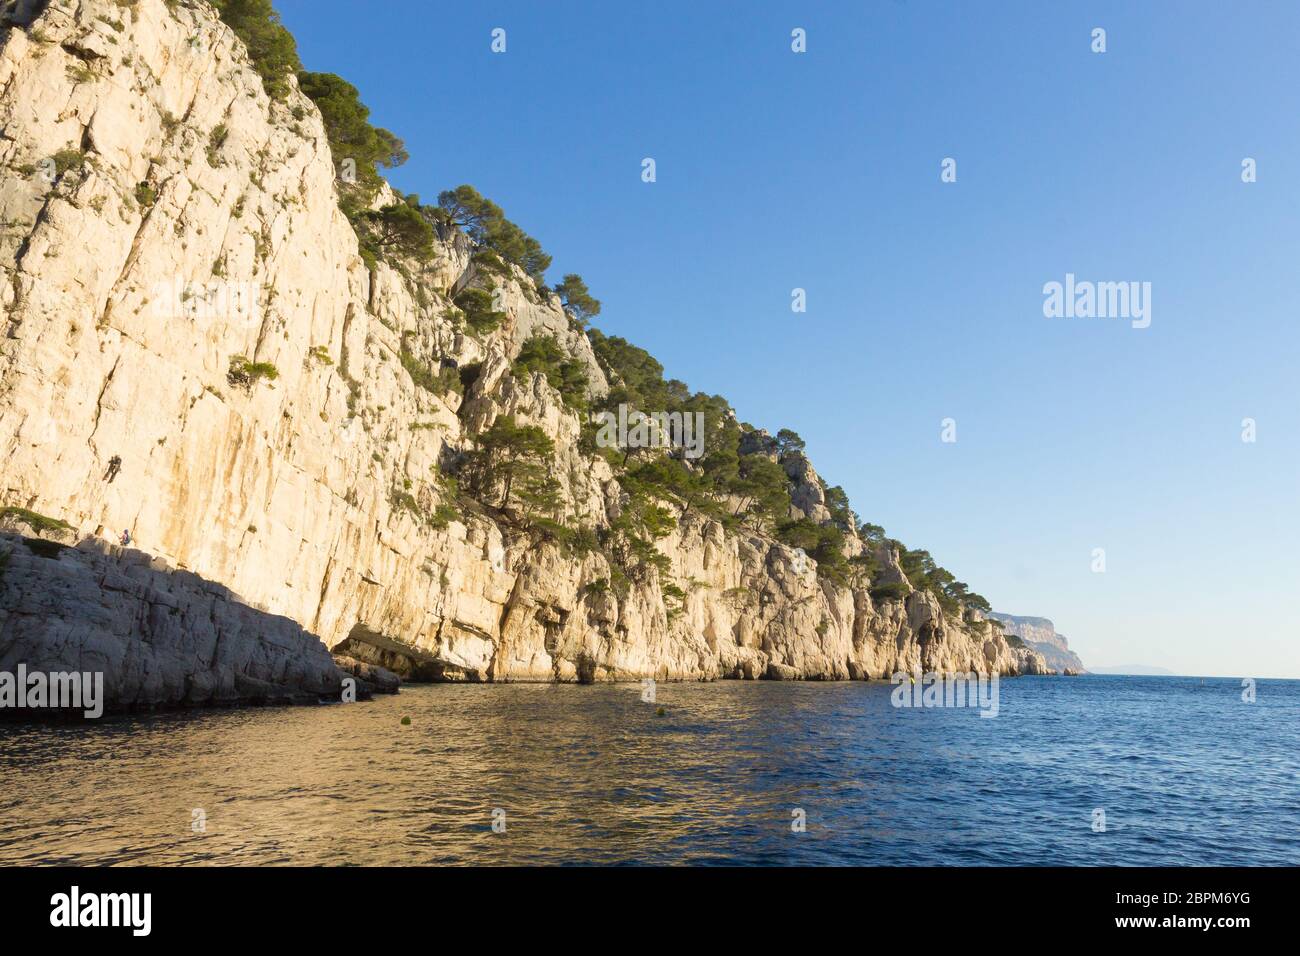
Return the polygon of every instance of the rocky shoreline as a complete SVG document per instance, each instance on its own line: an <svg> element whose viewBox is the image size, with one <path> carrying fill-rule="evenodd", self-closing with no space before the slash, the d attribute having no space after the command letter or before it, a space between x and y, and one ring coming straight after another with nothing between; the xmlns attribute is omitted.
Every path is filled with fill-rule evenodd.
<svg viewBox="0 0 1300 956"><path fill-rule="evenodd" d="M105 713L134 713L176 709L330 703L347 699L344 680L354 679L353 700L366 700L376 693L398 693L403 679L379 664L328 651L323 642L290 619L250 607L226 587L171 567L161 559L92 537L78 539L69 529L36 531L11 515L2 521L11 530L0 530L0 671L104 673ZM771 665L763 672L720 674L708 679L804 680L804 675L779 665ZM50 712L0 710L0 717L45 717ZM871 679L867 673L851 671L848 679Z"/></svg>
<svg viewBox="0 0 1300 956"><path fill-rule="evenodd" d="M333 658L320 640L289 619L250 608L226 588L138 551L90 538L73 543L70 532L51 538L0 531L0 673L103 674L104 713L253 705L311 704L344 700L345 678L355 679L353 699L364 700L374 693L396 693L401 682L388 671ZM13 712L0 708L0 716L42 716L46 708Z"/></svg>

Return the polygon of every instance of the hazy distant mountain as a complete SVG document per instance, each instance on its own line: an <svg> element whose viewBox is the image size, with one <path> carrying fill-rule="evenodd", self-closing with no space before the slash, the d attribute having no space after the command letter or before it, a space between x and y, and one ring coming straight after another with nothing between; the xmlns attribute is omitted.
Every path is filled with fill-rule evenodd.
<svg viewBox="0 0 1300 956"><path fill-rule="evenodd" d="M1041 617L1012 615L993 611L987 616L1003 624L1005 634L1018 637L1043 656L1051 668L1059 672L1069 670L1081 673L1088 672L1080 658L1069 648L1067 638L1055 631L1052 620Z"/></svg>

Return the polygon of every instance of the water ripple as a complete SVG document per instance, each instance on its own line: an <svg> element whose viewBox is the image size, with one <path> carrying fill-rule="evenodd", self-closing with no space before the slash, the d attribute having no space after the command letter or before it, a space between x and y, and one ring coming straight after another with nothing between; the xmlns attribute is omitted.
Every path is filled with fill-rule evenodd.
<svg viewBox="0 0 1300 956"><path fill-rule="evenodd" d="M400 696L359 705L163 715L102 721L90 727L0 725L0 862L83 864L701 864L1255 865L1300 863L1300 746L1300 681L1261 681L1255 705L1241 702L1237 681L1090 677L1003 681L1000 718L986 721L973 710L897 710L889 705L889 686L877 684L724 683L659 685L656 705L640 702L640 686L448 685L409 687ZM1106 832L1093 832L1093 810L1105 810ZM206 813L204 833L191 829L195 808ZM505 832L493 832L493 810L504 811ZM791 830L801 810L807 829Z"/></svg>

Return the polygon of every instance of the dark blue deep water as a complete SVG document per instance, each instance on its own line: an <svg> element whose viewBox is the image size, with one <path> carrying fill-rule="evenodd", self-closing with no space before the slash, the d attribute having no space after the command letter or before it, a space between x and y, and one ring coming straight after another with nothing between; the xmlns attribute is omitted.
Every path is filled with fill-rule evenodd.
<svg viewBox="0 0 1300 956"><path fill-rule="evenodd" d="M500 863L593 864L1300 864L1300 681L1259 681L1256 703L1243 703L1240 680L1190 678L1088 677L1002 680L999 717L982 720L975 709L893 709L888 684L749 683L659 684L656 704L642 703L640 686L413 686L396 697L353 705L164 715L103 721L91 726L0 726L0 863L443 864ZM492 811L505 811L505 833L492 832ZM794 810L806 813L806 832L791 832ZM195 808L205 813L206 833L192 831ZM1093 831L1096 809L1105 811L1106 832Z"/></svg>

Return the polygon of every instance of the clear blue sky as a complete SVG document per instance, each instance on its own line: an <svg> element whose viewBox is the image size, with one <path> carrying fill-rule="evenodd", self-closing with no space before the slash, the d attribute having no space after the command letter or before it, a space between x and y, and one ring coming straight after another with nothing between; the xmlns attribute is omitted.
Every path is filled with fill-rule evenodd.
<svg viewBox="0 0 1300 956"><path fill-rule="evenodd" d="M1091 665L1146 663L1189 674L1300 677L1297 383L1300 171L1300 5L1292 3L781 2L386 2L361 13L353 1L277 0L308 68L339 73L358 86L376 121L404 138L412 158L391 180L431 202L440 190L467 181L498 203L553 254L552 278L577 270L605 305L597 325L645 347L691 387L726 395L746 422L800 432L821 475L846 489L858 514L933 556L1006 612L1049 616ZM1042 286L1070 272L1085 280L1152 282L1152 322L1044 318ZM808 53L791 53L790 30L807 29ZM942 158L957 159L958 182L940 183ZM1258 183L1241 183L1242 158L1257 159ZM790 312L792 288L807 289L808 312ZM490 52L490 31L507 30L507 53ZM957 420L957 443L940 442L940 421ZM1257 443L1241 442L1242 418L1258 421ZM658 182L641 182L642 158L656 159ZM1092 53L1090 32L1107 29L1107 53ZM1092 573L1092 549L1105 548L1107 572Z"/></svg>

